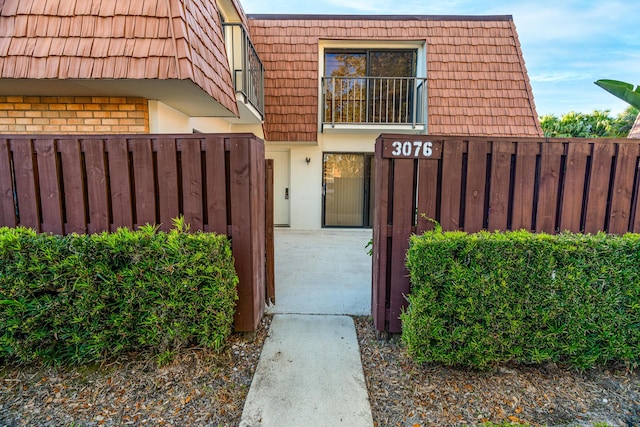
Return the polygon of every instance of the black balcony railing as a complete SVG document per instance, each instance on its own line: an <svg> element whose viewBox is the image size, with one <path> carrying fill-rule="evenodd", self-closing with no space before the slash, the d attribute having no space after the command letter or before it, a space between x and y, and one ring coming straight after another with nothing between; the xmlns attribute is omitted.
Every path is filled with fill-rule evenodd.
<svg viewBox="0 0 640 427"><path fill-rule="evenodd" d="M250 104L253 108L257 110L262 117L264 116L264 67L252 43L246 30L242 24L238 23L226 23L223 24L228 55L231 68L234 86L236 93L242 95L246 104Z"/></svg>
<svg viewBox="0 0 640 427"><path fill-rule="evenodd" d="M324 77L322 81L323 99L323 124L331 126L338 124L369 124L426 126L426 106L427 99L426 78L406 77Z"/></svg>

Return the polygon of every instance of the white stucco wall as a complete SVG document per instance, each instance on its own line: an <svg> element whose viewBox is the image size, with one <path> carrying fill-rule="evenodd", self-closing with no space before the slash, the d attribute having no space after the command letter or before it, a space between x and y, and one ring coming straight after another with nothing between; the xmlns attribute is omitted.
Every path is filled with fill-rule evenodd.
<svg viewBox="0 0 640 427"><path fill-rule="evenodd" d="M290 227L294 229L306 229L313 230L322 228L322 188L323 154L327 152L340 152L373 153L375 141L380 133L333 133L333 134L318 134L318 144L300 143L287 144L267 142L266 147L267 152L288 150L290 154ZM309 164L305 163L308 156L311 160Z"/></svg>

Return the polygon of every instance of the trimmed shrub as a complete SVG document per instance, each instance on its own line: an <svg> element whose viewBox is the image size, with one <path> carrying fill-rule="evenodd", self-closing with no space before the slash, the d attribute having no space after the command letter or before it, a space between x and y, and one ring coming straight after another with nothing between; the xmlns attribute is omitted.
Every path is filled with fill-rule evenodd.
<svg viewBox="0 0 640 427"><path fill-rule="evenodd" d="M179 221L179 229L164 233L151 226L142 227L138 232L120 228L116 233L58 236L36 233L32 230L21 228L0 228L0 360L15 363L30 362L64 364L83 364L110 359L127 352L143 351L166 357L168 353L188 345L220 349L231 331L235 306L237 281L230 244L226 236L203 233L186 233Z"/></svg>
<svg viewBox="0 0 640 427"><path fill-rule="evenodd" d="M434 362L480 368L511 361L526 363L557 362L583 368L616 360L636 366L640 359L640 236L631 234L623 236L570 234L548 235L521 231L500 233L483 232L472 234L435 231L412 237L407 259L412 285L408 309L402 315L404 341L411 356L419 362Z"/></svg>

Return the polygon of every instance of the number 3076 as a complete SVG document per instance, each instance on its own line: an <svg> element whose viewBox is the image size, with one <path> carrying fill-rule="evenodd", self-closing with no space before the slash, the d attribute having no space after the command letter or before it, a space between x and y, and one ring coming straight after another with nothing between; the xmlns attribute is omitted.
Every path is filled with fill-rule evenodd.
<svg viewBox="0 0 640 427"><path fill-rule="evenodd" d="M432 142L414 141L415 142L407 141L403 142L399 141L395 141L391 144L393 148L392 153L393 156L404 157L431 157L433 153L432 146Z"/></svg>

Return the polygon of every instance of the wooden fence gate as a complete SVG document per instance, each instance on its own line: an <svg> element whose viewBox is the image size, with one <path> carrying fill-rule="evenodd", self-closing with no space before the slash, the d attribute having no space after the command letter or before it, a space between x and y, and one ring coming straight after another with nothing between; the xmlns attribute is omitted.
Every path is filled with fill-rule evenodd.
<svg viewBox="0 0 640 427"><path fill-rule="evenodd" d="M267 226L265 222L265 161L263 141L251 134L188 134L184 135L55 135L0 135L0 226L23 226L56 234L114 231L119 227L135 228L145 224L160 224L161 231L171 229L171 219L182 214L193 230L200 230L228 235L232 240L232 248L239 280L236 313L234 324L236 331L255 331L264 313L266 280L265 273Z"/></svg>
<svg viewBox="0 0 640 427"><path fill-rule="evenodd" d="M375 144L375 183L376 205L374 210L372 312L376 329L382 332L401 332L400 314L405 305L410 286L405 260L410 235L432 229L434 220L441 224L443 230L463 230L468 232L524 229L536 232L555 233L562 230L592 233L603 231L610 233L640 232L640 215L638 203L640 140L614 139L488 138L484 137L381 135Z"/></svg>

